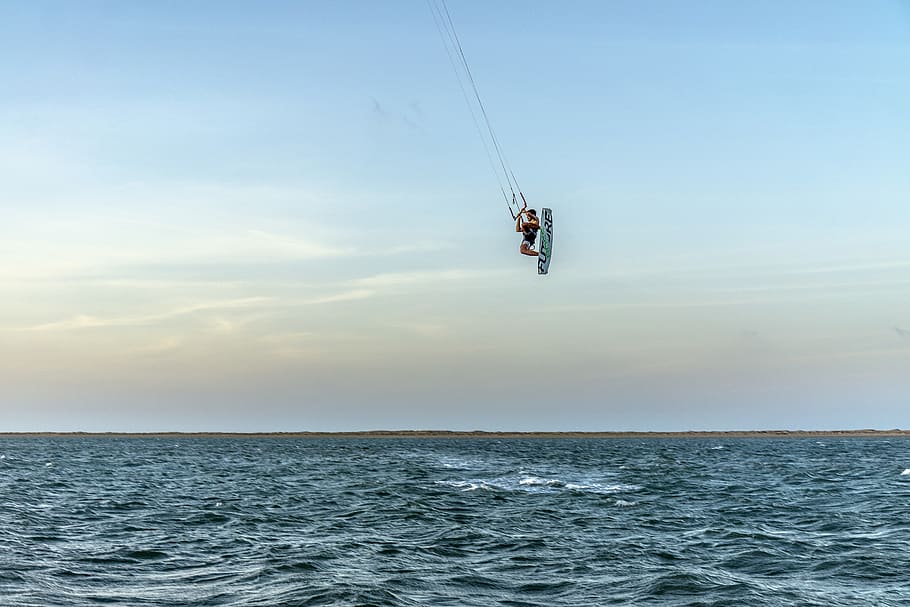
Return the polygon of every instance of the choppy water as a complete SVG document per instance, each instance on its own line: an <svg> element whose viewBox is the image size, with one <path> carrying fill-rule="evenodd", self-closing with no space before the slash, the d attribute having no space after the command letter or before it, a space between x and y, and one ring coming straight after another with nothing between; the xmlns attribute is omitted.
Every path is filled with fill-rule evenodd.
<svg viewBox="0 0 910 607"><path fill-rule="evenodd" d="M17 438L0 440L0 606L126 605L375 605L379 606L786 605L910 605L910 441L899 439L682 439L678 440L556 439L216 439Z"/></svg>

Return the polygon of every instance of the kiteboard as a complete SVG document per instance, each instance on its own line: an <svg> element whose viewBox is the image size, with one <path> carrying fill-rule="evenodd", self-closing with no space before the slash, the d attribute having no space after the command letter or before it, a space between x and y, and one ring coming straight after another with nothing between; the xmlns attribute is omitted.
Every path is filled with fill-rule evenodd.
<svg viewBox="0 0 910 607"><path fill-rule="evenodd" d="M542 208L542 218L540 234L541 240L538 250L538 275L544 275L548 274L548 269L550 264L551 256L553 232L553 222L551 209L547 208Z"/></svg>

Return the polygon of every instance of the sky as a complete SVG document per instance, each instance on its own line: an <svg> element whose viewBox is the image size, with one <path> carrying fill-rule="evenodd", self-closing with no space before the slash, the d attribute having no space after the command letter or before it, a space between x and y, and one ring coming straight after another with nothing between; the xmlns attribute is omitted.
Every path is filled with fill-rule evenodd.
<svg viewBox="0 0 910 607"><path fill-rule="evenodd" d="M0 3L0 431L265 431L415 429L556 431L910 428L910 4L905 0L765 2L630 0L554 2L449 0L448 7L495 132L531 206L553 208L554 242L549 276L537 276L535 259L519 255L519 239L428 4L422 0L309 2L16 0Z"/></svg>

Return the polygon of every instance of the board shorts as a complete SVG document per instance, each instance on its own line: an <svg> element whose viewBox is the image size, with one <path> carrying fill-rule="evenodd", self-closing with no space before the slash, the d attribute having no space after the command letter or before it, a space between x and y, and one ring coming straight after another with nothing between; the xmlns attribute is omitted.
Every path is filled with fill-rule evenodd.
<svg viewBox="0 0 910 607"><path fill-rule="evenodd" d="M519 249L523 248L526 244L529 249L534 250L534 242L532 242L526 239L523 239Z"/></svg>

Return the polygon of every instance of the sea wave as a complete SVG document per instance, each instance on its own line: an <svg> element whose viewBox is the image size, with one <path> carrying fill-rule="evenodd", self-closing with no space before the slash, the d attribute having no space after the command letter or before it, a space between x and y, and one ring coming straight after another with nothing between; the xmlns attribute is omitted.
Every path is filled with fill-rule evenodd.
<svg viewBox="0 0 910 607"><path fill-rule="evenodd" d="M569 481L557 478L550 478L528 475L517 475L485 479L473 479L437 480L436 484L455 488L467 491L485 490L490 491L505 491L531 493L547 493L570 492L605 494L636 491L642 488L639 485L574 481Z"/></svg>

